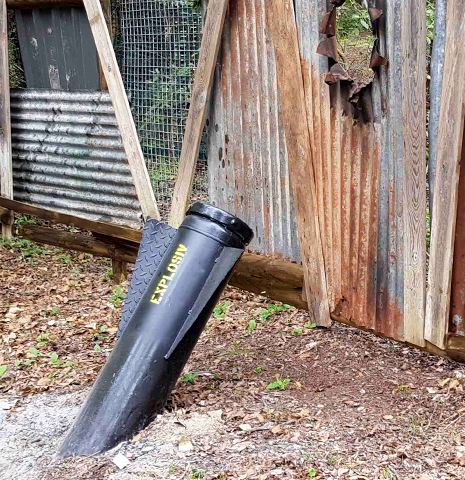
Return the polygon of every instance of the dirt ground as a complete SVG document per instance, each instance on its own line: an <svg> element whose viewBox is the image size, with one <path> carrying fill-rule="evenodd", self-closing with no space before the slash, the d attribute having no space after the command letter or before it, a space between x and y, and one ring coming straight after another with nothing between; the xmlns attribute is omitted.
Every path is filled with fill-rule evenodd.
<svg viewBox="0 0 465 480"><path fill-rule="evenodd" d="M305 312L281 306L271 306L264 298L229 288L195 350L167 406L167 411L131 441L104 455L63 460L54 456L113 345L127 283L117 290L111 281L109 261L22 241L0 242L0 367L7 366L0 380L0 480L104 479L113 480L248 479L407 479L420 480L465 479L465 396L463 390L465 371L464 366L337 324L330 330L314 328ZM118 468L114 458L127 462L125 468Z"/></svg>

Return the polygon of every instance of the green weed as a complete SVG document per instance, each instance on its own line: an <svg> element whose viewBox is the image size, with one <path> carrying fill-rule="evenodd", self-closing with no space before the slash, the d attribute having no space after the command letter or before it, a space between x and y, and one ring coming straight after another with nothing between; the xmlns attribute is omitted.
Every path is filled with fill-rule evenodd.
<svg viewBox="0 0 465 480"><path fill-rule="evenodd" d="M298 336L302 335L303 331L302 329L295 329L292 331L292 335L297 336Z"/></svg>
<svg viewBox="0 0 465 480"><path fill-rule="evenodd" d="M107 325L102 325L99 330L98 332L93 334L96 339L108 339L108 336L104 336L103 334L107 331L108 328Z"/></svg>
<svg viewBox="0 0 465 480"><path fill-rule="evenodd" d="M67 362L63 364L59 359L58 354L55 352L54 351L50 357L51 362L58 368L64 368L73 366L73 362L67 361Z"/></svg>
<svg viewBox="0 0 465 480"><path fill-rule="evenodd" d="M316 477L316 472L313 468L309 470L308 476L309 478L313 478Z"/></svg>
<svg viewBox="0 0 465 480"><path fill-rule="evenodd" d="M309 322L305 324L304 327L308 329L315 329L317 326L317 324L312 322Z"/></svg>
<svg viewBox="0 0 465 480"><path fill-rule="evenodd" d="M121 301L125 299L127 295L122 292L122 288L118 285L113 291L113 295L111 296L109 300L117 307L120 305Z"/></svg>
<svg viewBox="0 0 465 480"><path fill-rule="evenodd" d="M217 305L214 310L213 315L214 318L219 319L223 319L226 317L226 313L229 306L230 306L230 302L226 300L226 302Z"/></svg>
<svg viewBox="0 0 465 480"><path fill-rule="evenodd" d="M70 254L64 254L57 257L55 259L57 263L69 265L73 263L73 262L72 258Z"/></svg>
<svg viewBox="0 0 465 480"><path fill-rule="evenodd" d="M275 304L269 304L266 309L261 311L260 313L260 317L263 322L267 321L270 317L278 313L291 308L291 306L284 304L279 305Z"/></svg>
<svg viewBox="0 0 465 480"><path fill-rule="evenodd" d="M41 346L50 344L51 343L55 343L55 340L50 339L49 337L49 333L44 333L37 337L37 346Z"/></svg>
<svg viewBox="0 0 465 480"><path fill-rule="evenodd" d="M95 352L100 352L101 350L101 348L99 344L95 344L94 349Z"/></svg>
<svg viewBox="0 0 465 480"><path fill-rule="evenodd" d="M0 366L0 379L1 379L7 370L7 365L4 365Z"/></svg>
<svg viewBox="0 0 465 480"><path fill-rule="evenodd" d="M200 372L197 372L193 374L185 374L183 378L180 381L180 382L185 383L192 383L192 385L197 377L198 377L199 373Z"/></svg>
<svg viewBox="0 0 465 480"><path fill-rule="evenodd" d="M285 379L283 380L279 377L277 377L275 381L270 383L266 388L268 390L277 390L275 389L285 390L286 386L290 383L290 379Z"/></svg>
<svg viewBox="0 0 465 480"><path fill-rule="evenodd" d="M256 321L255 319L251 319L249 322L247 329L247 332L250 334L256 329L257 325Z"/></svg>
<svg viewBox="0 0 465 480"><path fill-rule="evenodd" d="M254 373L258 374L262 373L263 369L263 368L264 367L261 366L257 367L254 371Z"/></svg>

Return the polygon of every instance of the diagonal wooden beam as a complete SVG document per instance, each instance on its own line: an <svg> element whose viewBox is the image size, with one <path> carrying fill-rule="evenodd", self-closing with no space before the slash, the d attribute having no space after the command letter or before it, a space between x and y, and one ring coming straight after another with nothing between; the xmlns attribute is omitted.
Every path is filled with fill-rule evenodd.
<svg viewBox="0 0 465 480"><path fill-rule="evenodd" d="M159 213L148 173L130 108L106 23L103 11L99 0L83 0L86 11L108 87L108 91L111 97L124 148L135 185L136 192L140 202L144 218L150 217L160 219Z"/></svg>
<svg viewBox="0 0 465 480"><path fill-rule="evenodd" d="M194 81L194 85L179 163L179 169L173 197L169 220L169 224L176 228L180 225L184 218L191 194L196 164L198 156L213 80L216 63L219 50L226 12L230 0L211 0L208 5L197 67Z"/></svg>

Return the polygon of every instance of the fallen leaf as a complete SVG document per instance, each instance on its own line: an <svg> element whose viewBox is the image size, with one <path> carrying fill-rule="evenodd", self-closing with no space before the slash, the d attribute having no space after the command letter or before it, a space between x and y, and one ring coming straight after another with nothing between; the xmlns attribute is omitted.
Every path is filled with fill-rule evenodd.
<svg viewBox="0 0 465 480"><path fill-rule="evenodd" d="M283 433L283 431L279 425L277 425L271 429L271 432L274 434L279 434Z"/></svg>
<svg viewBox="0 0 465 480"><path fill-rule="evenodd" d="M138 434L132 438L132 443L136 443L140 441L142 437L142 434L140 433Z"/></svg>
<svg viewBox="0 0 465 480"><path fill-rule="evenodd" d="M393 420L394 417L391 415L384 415L383 418L385 420L389 420L387 421L392 420Z"/></svg>
<svg viewBox="0 0 465 480"><path fill-rule="evenodd" d="M243 431L248 431L252 429L251 425L249 424L243 424L239 425L239 428Z"/></svg>

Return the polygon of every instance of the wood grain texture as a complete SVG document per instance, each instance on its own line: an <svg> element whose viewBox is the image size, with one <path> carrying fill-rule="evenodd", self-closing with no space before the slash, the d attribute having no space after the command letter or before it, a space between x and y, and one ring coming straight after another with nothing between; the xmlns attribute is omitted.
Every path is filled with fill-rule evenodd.
<svg viewBox="0 0 465 480"><path fill-rule="evenodd" d="M150 217L160 219L159 214L145 162L138 138L135 126L121 76L104 16L99 0L83 0L94 38L100 61L103 67L109 93L111 97L124 148L132 175L144 218Z"/></svg>
<svg viewBox="0 0 465 480"><path fill-rule="evenodd" d="M134 263L137 256L138 248L134 246L124 245L112 245L94 238L93 236L68 232L50 228L21 224L18 229L19 236L37 242L57 246L62 248L90 253L95 256L111 258L121 261Z"/></svg>
<svg viewBox="0 0 465 480"><path fill-rule="evenodd" d="M230 0L216 0L209 2L206 15L206 19L202 37L198 63L195 75L193 89L180 158L178 174L173 196L169 220L169 224L176 228L181 224L185 216L191 194L196 164L198 156L213 80L226 12Z"/></svg>
<svg viewBox="0 0 465 480"><path fill-rule="evenodd" d="M13 9L20 8L32 9L33 8L47 8L70 7L83 7L83 0L7 0L6 3L8 7Z"/></svg>
<svg viewBox="0 0 465 480"><path fill-rule="evenodd" d="M458 185L463 144L465 100L465 4L462 0L449 0L448 6L443 85L439 126L437 159L432 216L431 245L429 271L429 286L427 295L426 310L425 338L440 348L444 348L448 331L452 267L453 262L458 192Z"/></svg>
<svg viewBox="0 0 465 480"><path fill-rule="evenodd" d="M77 227L82 229L133 242L140 242L142 235L142 230L137 230L126 227L100 222L95 221L38 207L21 202L1 197L0 198L0 212L9 210L26 215L33 215L46 220L54 222Z"/></svg>
<svg viewBox="0 0 465 480"><path fill-rule="evenodd" d="M112 282L117 285L121 283L127 279L127 262L122 261L120 260L112 259Z"/></svg>
<svg viewBox="0 0 465 480"><path fill-rule="evenodd" d="M5 0L0 0L0 194L13 199L13 176L12 163L11 140L10 96L9 76L8 53L7 8ZM12 225L2 224L2 236L7 239L12 238Z"/></svg>
<svg viewBox="0 0 465 480"><path fill-rule="evenodd" d="M110 38L113 44L113 37L111 15L111 0L100 0L101 5L105 20L108 30ZM101 90L108 90L108 87L102 63L99 60L100 87Z"/></svg>
<svg viewBox="0 0 465 480"><path fill-rule="evenodd" d="M401 22L402 84L403 140L403 214L404 236L404 338L407 342L424 347L424 333L426 286L426 130L426 0L402 0Z"/></svg>
<svg viewBox="0 0 465 480"><path fill-rule="evenodd" d="M289 161L289 170L293 193L298 229L298 233L304 273L306 294L310 316L319 325L328 327L331 323L325 276L323 255L317 209L315 184L310 143L309 129L305 104L305 96L296 25L292 0L268 0L267 5L267 26L269 35L275 50L278 85L280 97L280 111L285 131L287 149Z"/></svg>

